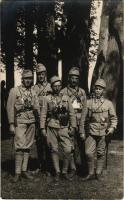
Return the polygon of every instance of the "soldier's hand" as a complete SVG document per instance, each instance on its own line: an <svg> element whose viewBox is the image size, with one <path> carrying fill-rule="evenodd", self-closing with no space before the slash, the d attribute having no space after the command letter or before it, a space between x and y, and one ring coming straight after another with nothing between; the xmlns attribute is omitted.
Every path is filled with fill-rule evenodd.
<svg viewBox="0 0 124 200"><path fill-rule="evenodd" d="M47 134L45 129L41 129L41 134L45 137L47 137Z"/></svg>
<svg viewBox="0 0 124 200"><path fill-rule="evenodd" d="M69 131L69 136L71 136L69 137L74 136L75 132L75 128L71 127Z"/></svg>
<svg viewBox="0 0 124 200"><path fill-rule="evenodd" d="M114 128L108 128L106 131L106 135L112 135L114 131Z"/></svg>
<svg viewBox="0 0 124 200"><path fill-rule="evenodd" d="M15 128L14 124L10 124L9 130L11 134L15 135Z"/></svg>
<svg viewBox="0 0 124 200"><path fill-rule="evenodd" d="M85 133L84 133L80 134L81 141L82 139L83 141L87 138L86 137Z"/></svg>

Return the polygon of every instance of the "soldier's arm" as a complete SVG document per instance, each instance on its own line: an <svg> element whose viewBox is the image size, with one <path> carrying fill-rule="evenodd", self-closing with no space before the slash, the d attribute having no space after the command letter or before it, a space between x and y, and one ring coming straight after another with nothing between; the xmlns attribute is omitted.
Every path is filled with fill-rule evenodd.
<svg viewBox="0 0 124 200"><path fill-rule="evenodd" d="M87 100L87 107L86 111L85 120L83 123L80 123L79 130L80 133L83 133L84 130L85 134L88 134L89 132L89 126L91 114L92 111L90 109L91 101L89 100ZM82 119L81 120L82 122Z"/></svg>
<svg viewBox="0 0 124 200"><path fill-rule="evenodd" d="M84 132L84 126L86 118L87 112L87 100L85 92L84 91L84 95L82 96L84 96L83 103L83 107L81 115L80 123L79 128L79 132L82 133Z"/></svg>
<svg viewBox="0 0 124 200"><path fill-rule="evenodd" d="M47 98L45 97L43 97L42 101L42 105L40 113L40 127L41 129L45 129L47 115L48 105Z"/></svg>
<svg viewBox="0 0 124 200"><path fill-rule="evenodd" d="M71 127L76 128L76 118L74 110L71 103L70 99L68 99L69 105L69 117L70 125Z"/></svg>
<svg viewBox="0 0 124 200"><path fill-rule="evenodd" d="M39 122L40 116L40 107L38 98L35 92L34 99L34 106L33 104L34 108L34 113L37 121Z"/></svg>
<svg viewBox="0 0 124 200"><path fill-rule="evenodd" d="M110 126L107 128L111 129L109 128L113 129L113 132L115 128L116 130L117 124L117 117L115 109L112 102L109 102L109 108L108 113L109 111L109 116Z"/></svg>
<svg viewBox="0 0 124 200"><path fill-rule="evenodd" d="M13 87L10 91L7 103L7 111L9 124L14 124L15 122L15 106L16 96L16 92L14 88Z"/></svg>

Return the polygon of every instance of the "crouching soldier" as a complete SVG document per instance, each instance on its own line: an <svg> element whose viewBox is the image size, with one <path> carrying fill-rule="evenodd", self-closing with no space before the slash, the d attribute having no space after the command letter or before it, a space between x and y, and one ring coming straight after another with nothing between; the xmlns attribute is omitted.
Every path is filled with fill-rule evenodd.
<svg viewBox="0 0 124 200"><path fill-rule="evenodd" d="M76 121L73 109L68 96L66 95L60 95L61 85L61 80L56 76L55 76L51 78L51 86L53 91L52 94L43 99L43 104L41 110L40 121L41 121L40 125L41 129L41 134L47 136L47 141L51 151L51 153L53 164L55 171L55 181L59 181L60 174L59 157L59 148L61 148L62 149L64 158L63 159L63 165L62 174L63 178L69 180L67 173L68 169L69 161L71 153L72 148L71 141L68 132L69 125L70 126L73 133L76 126ZM47 132L46 130L47 127Z"/></svg>
<svg viewBox="0 0 124 200"><path fill-rule="evenodd" d="M106 142L105 139L107 135L109 135L113 134L114 130L116 129L117 123L117 117L112 102L104 98L103 95L106 85L105 81L102 79L98 79L95 84L95 94L87 103L88 110L87 117L87 135L88 133L85 143L85 151L87 158L89 173L87 177L83 178L83 180L87 180L96 178L99 180L101 179L101 175L104 167L105 159ZM95 165L95 152L97 157L96 164L96 168ZM94 171L95 168L95 173Z"/></svg>
<svg viewBox="0 0 124 200"><path fill-rule="evenodd" d="M31 86L32 86L33 82L33 75L32 71L28 70L24 70L22 74L22 85L19 86L11 89L8 100L7 105L8 118L10 127L10 132L15 135L14 139L15 151L15 176L13 181L16 182L20 179L20 175L25 178L29 179L33 179L33 175L32 177L27 171L27 167L29 158L30 149L34 141L35 131L35 115L39 115L39 105L38 100L34 91Z"/></svg>

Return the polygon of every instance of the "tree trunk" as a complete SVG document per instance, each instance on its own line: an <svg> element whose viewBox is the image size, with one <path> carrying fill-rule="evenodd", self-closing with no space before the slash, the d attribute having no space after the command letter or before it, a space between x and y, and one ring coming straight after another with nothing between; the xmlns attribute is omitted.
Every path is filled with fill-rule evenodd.
<svg viewBox="0 0 124 200"><path fill-rule="evenodd" d="M98 49L99 41L100 26L101 22L101 18L103 7L103 1L96 1L92 0L91 3L91 4L90 21L92 22L90 30L90 39L89 56L89 64L88 81L88 88L90 93L91 88L91 84L94 71L96 65Z"/></svg>
<svg viewBox="0 0 124 200"><path fill-rule="evenodd" d="M15 41L16 23L15 12L16 14L16 9L15 5L12 5L12 2L5 2L7 3L3 3L2 8L3 13L2 14L2 20L4 20L3 35L3 40L5 49L5 53L6 71L6 85L7 93L8 93L10 89L14 86L14 59Z"/></svg>
<svg viewBox="0 0 124 200"><path fill-rule="evenodd" d="M32 5L28 5L27 3L26 7L25 20L26 27L25 28L26 32L25 30L26 33L25 40L25 68L33 70L33 16L32 9L33 9Z"/></svg>
<svg viewBox="0 0 124 200"><path fill-rule="evenodd" d="M93 77L92 85L93 85L96 79L99 78L103 78L106 82L107 86L106 91L106 97L112 101L113 102L117 112L118 118L118 131L121 137L122 133L123 127L123 97L123 56L122 52L123 48L123 33L122 29L123 25L123 16L122 12L123 4L121 1L119 4L110 4L109 16L108 17L108 13L104 12L102 18L100 36L99 47L97 61L94 72ZM104 7L105 11L108 5L106 5L105 3Z"/></svg>

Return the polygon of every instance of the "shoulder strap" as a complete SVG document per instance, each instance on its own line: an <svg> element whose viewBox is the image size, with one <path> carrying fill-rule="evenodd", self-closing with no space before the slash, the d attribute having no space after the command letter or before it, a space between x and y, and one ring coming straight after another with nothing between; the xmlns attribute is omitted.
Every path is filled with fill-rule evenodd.
<svg viewBox="0 0 124 200"><path fill-rule="evenodd" d="M43 85L43 89L39 92L38 96L40 96L43 92L47 86L49 84L47 83L44 87Z"/></svg>

